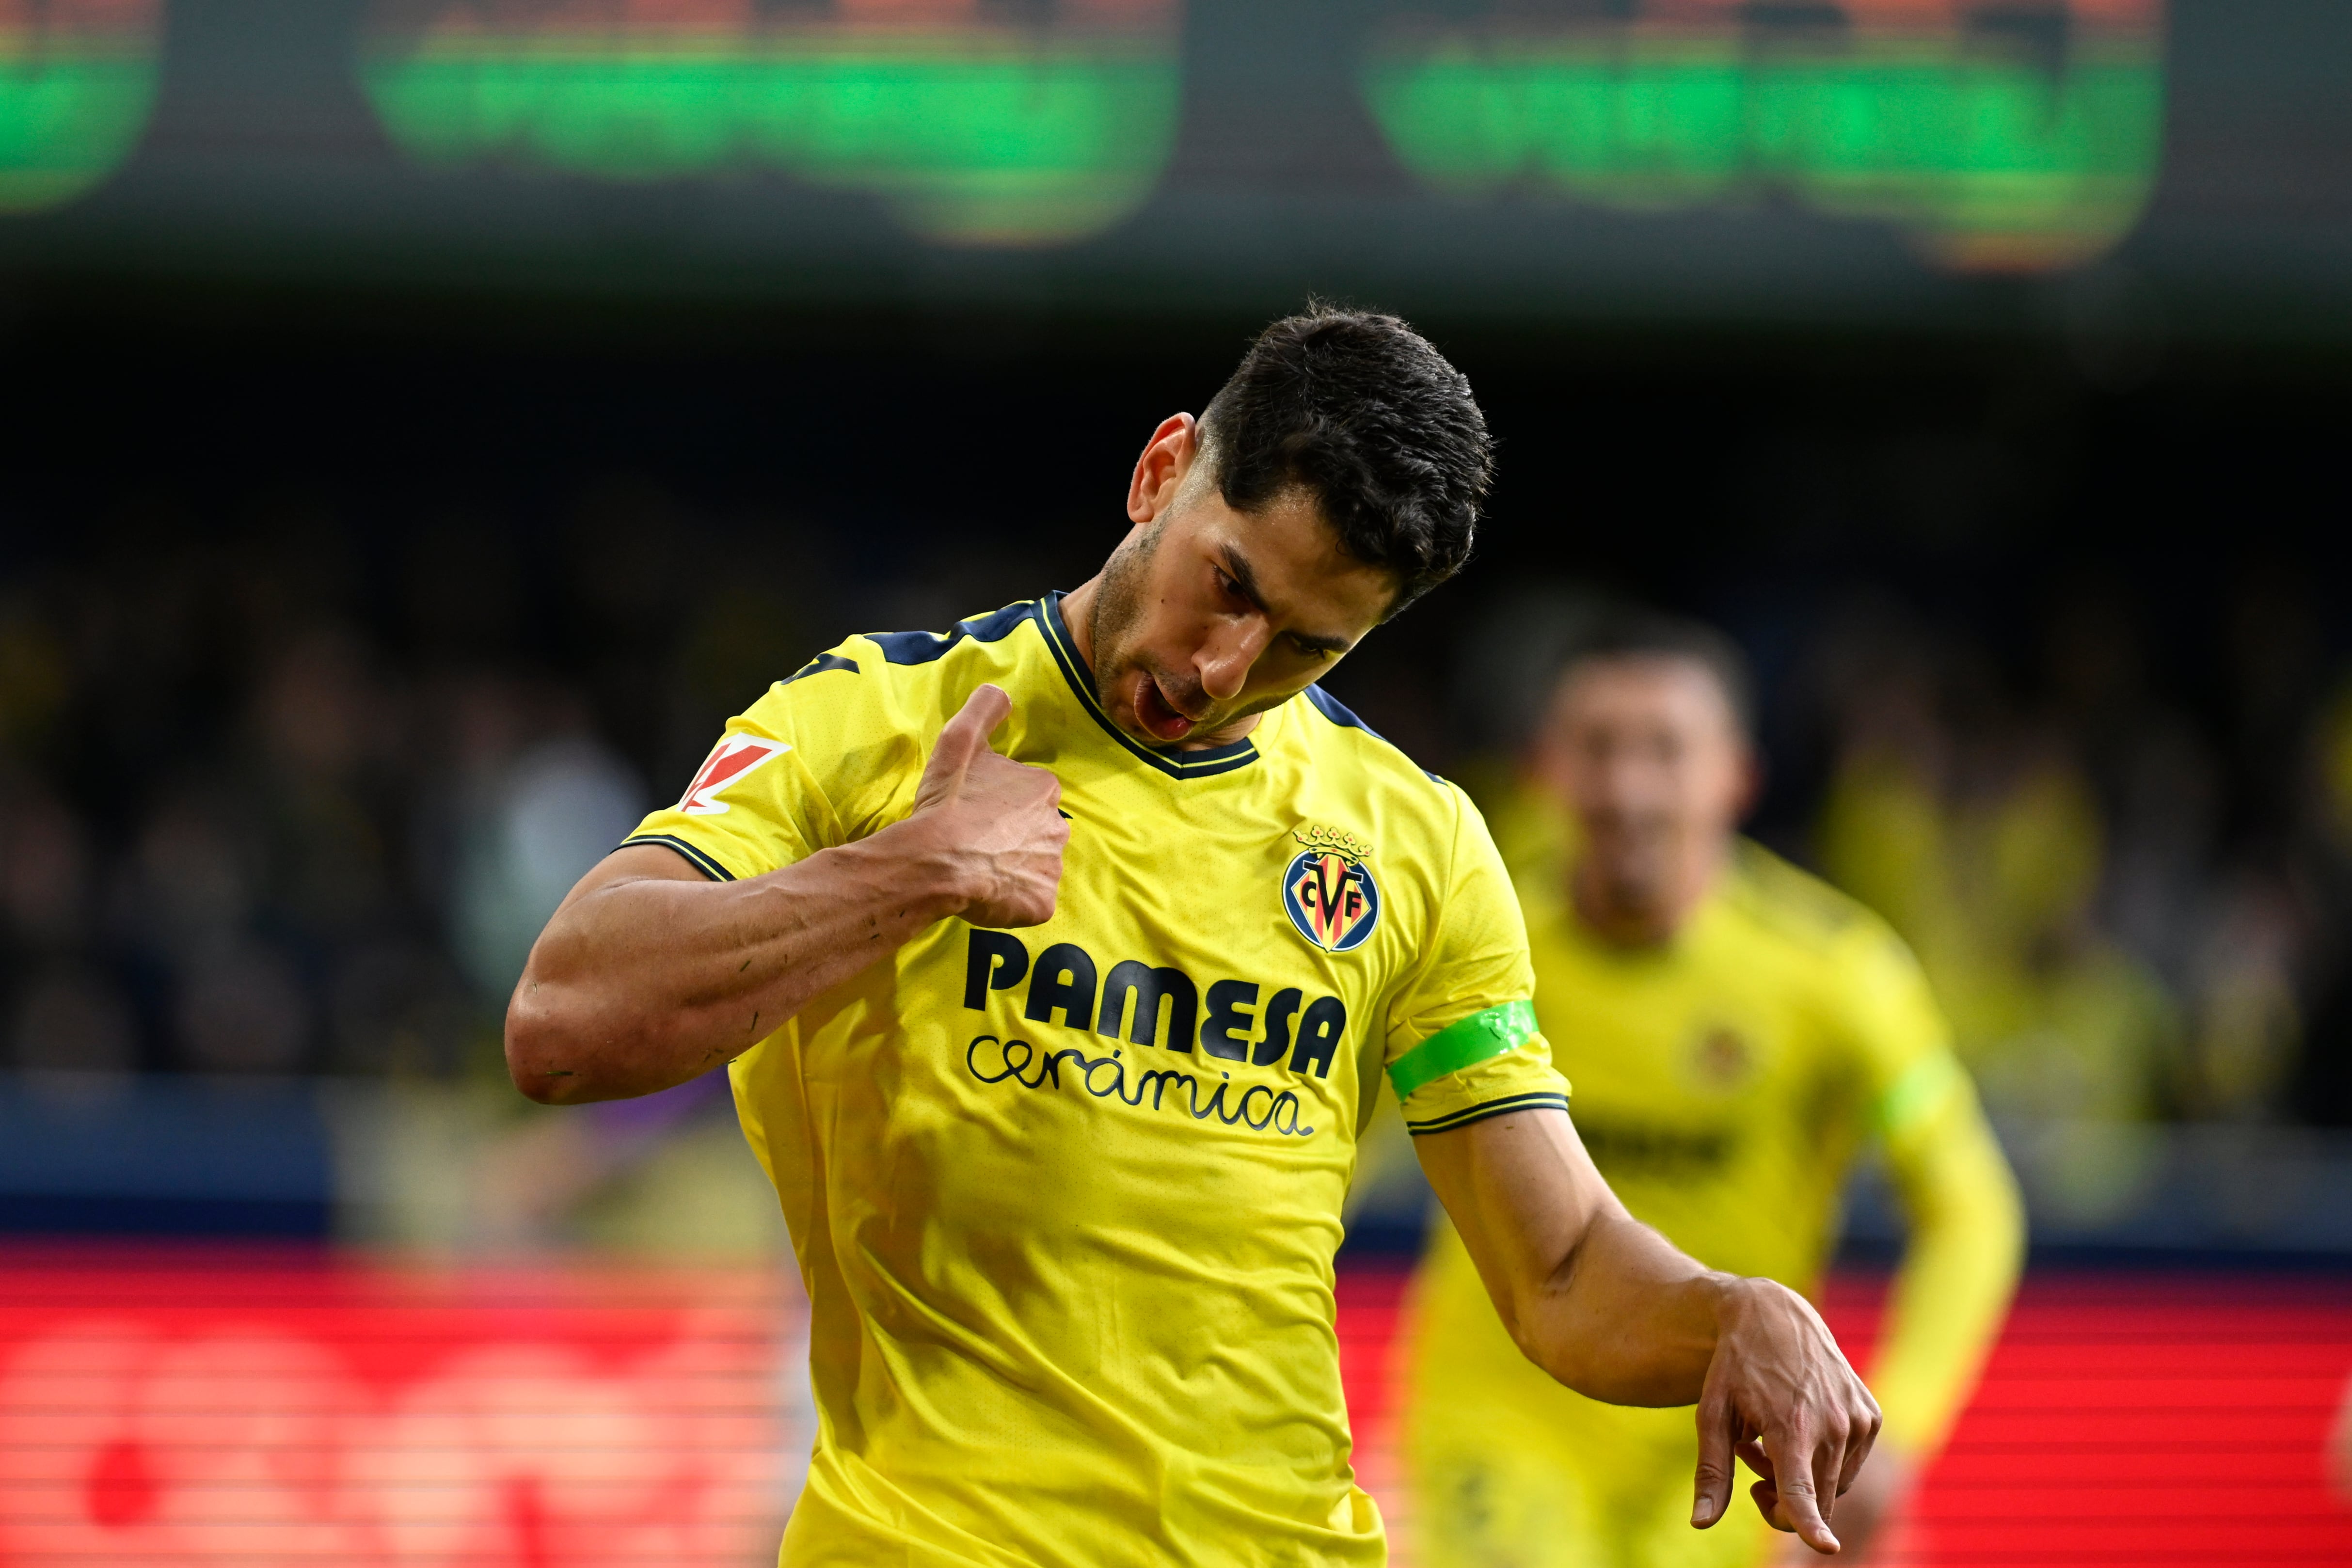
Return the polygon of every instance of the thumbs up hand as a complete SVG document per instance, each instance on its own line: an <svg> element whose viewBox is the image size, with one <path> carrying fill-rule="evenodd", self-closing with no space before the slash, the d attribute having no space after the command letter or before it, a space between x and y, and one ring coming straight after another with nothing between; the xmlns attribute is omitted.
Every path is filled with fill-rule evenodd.
<svg viewBox="0 0 2352 1568"><path fill-rule="evenodd" d="M1062 789L1053 773L1006 759L991 749L988 738L1011 713L1012 700L999 686L982 684L941 730L920 781L910 823L922 823L943 863L942 873L965 898L961 915L976 926L1013 927L1041 925L1054 915L1069 825L1056 809Z"/></svg>

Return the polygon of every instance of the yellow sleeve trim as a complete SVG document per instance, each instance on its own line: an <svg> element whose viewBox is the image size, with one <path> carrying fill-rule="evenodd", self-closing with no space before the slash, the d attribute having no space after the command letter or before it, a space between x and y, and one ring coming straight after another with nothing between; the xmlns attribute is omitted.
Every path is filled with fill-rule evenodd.
<svg viewBox="0 0 2352 1568"><path fill-rule="evenodd" d="M1532 1001L1518 1000L1494 1007L1459 1020L1413 1046L1387 1067L1388 1075L1400 1103L1427 1082L1517 1049L1539 1033Z"/></svg>

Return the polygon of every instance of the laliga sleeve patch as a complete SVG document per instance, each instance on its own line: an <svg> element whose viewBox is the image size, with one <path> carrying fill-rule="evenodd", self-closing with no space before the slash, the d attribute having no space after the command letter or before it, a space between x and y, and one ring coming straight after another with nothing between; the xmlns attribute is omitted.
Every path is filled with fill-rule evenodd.
<svg viewBox="0 0 2352 1568"><path fill-rule="evenodd" d="M687 815L713 815L728 812L731 808L717 797L774 758L791 750L790 744L752 736L738 734L723 737L709 755L681 798L677 809Z"/></svg>
<svg viewBox="0 0 2352 1568"><path fill-rule="evenodd" d="M1381 896L1367 862L1370 849L1360 840L1341 831L1311 825L1295 831L1293 837L1307 847L1289 862L1283 874L1282 894L1285 909L1297 932L1313 945L1328 952L1344 953L1360 946L1377 927Z"/></svg>

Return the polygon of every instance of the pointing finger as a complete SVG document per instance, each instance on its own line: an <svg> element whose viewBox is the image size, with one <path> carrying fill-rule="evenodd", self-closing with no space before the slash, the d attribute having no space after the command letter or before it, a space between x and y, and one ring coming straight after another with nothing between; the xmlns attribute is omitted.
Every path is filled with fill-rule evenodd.
<svg viewBox="0 0 2352 1568"><path fill-rule="evenodd" d="M944 725L934 747L929 769L961 775L982 750L987 749L989 737L1012 711L1010 695L995 685L984 684L974 688L961 709Z"/></svg>
<svg viewBox="0 0 2352 1568"><path fill-rule="evenodd" d="M949 727L970 725L983 744L1012 713L1013 700L1002 687L992 683L982 683L973 689L963 706L949 722Z"/></svg>
<svg viewBox="0 0 2352 1568"><path fill-rule="evenodd" d="M1697 1409L1699 1453L1695 1480L1695 1500L1691 1521L1694 1528L1707 1529L1717 1522L1727 1511L1731 1495L1733 1434L1728 1404L1716 1392L1709 1390Z"/></svg>
<svg viewBox="0 0 2352 1568"><path fill-rule="evenodd" d="M1812 1458L1813 1499L1822 1511L1825 1522L1833 1521L1836 1504L1843 1490L1840 1477L1846 1444L1843 1431L1833 1427L1831 1435L1815 1439Z"/></svg>
<svg viewBox="0 0 2352 1568"><path fill-rule="evenodd" d="M1874 1400L1862 1419L1855 1420L1852 1425L1846 1445L1845 1458L1839 1476L1838 1488L1841 1496L1852 1487L1873 1449L1882 1424L1881 1416Z"/></svg>
<svg viewBox="0 0 2352 1568"><path fill-rule="evenodd" d="M1780 1450L1774 1454L1776 1476L1775 1485L1783 1513L1798 1536L1817 1552L1833 1554L1841 1545L1819 1510L1811 1457L1805 1451L1811 1441L1801 1427L1767 1446Z"/></svg>

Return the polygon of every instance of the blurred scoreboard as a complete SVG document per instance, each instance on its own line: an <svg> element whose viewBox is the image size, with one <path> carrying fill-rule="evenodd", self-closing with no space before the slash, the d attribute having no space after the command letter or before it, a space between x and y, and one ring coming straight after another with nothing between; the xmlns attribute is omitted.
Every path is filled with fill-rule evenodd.
<svg viewBox="0 0 2352 1568"><path fill-rule="evenodd" d="M2352 17L2334 0L0 0L0 265L277 273L387 283L644 290L778 300L1003 303L1103 308L1287 301L1303 287L1366 291L1409 305L1559 316L1615 311L1954 323L2030 317L2040 294L1971 288L1969 280L2057 277L2113 262L2175 303L2175 327L2225 324L2231 302L2308 330L2352 313L2341 257L2352 242L2352 109L2334 89L2352 68Z"/></svg>

